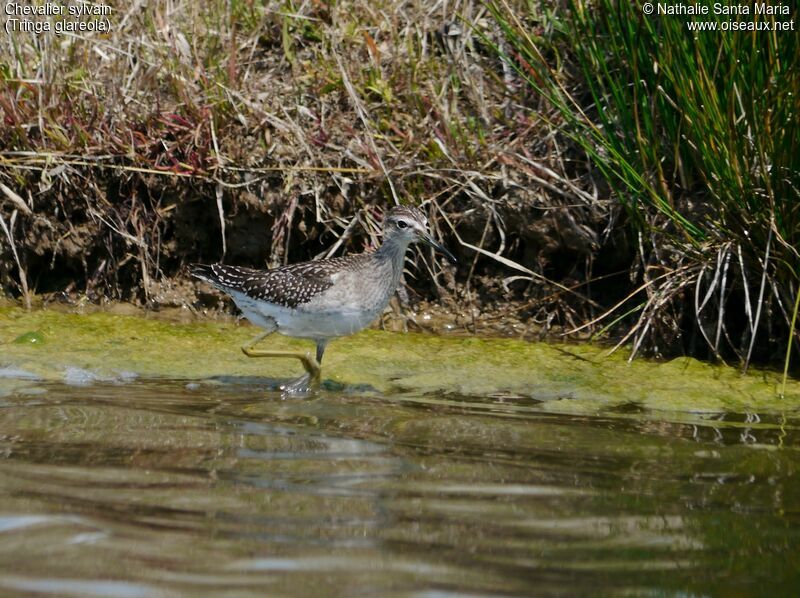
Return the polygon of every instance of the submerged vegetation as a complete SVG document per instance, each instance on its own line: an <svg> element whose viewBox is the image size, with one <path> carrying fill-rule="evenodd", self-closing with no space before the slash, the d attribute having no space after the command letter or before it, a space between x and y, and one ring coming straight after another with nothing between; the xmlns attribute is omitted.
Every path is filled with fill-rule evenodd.
<svg viewBox="0 0 800 598"><path fill-rule="evenodd" d="M800 228L800 43L793 33L736 32L692 34L681 17L645 17L635 5L614 0L477 4L459 1L432 8L420 2L255 2L214 0L204 3L157 3L139 11L112 1L111 34L80 37L15 33L0 40L0 217L0 284L7 293L28 297L32 292L134 300L153 305L195 301L182 267L189 261L206 260L263 266L364 249L376 241L382 207L398 202L424 202L438 234L461 255L461 268L454 274L419 253L430 265L433 293L455 310L488 311L511 301L517 313L543 331L612 333L616 341L663 355L689 354L748 363L754 359L790 366L792 339L797 340Z"/></svg>

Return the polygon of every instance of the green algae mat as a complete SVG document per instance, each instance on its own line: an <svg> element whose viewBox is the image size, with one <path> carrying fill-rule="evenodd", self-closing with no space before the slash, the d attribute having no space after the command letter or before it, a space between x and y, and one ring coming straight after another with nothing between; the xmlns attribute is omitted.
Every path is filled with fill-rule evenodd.
<svg viewBox="0 0 800 598"><path fill-rule="evenodd" d="M639 358L629 363L622 351L609 356L604 348L585 344L551 344L502 339L452 337L368 330L351 337L334 340L329 346L323 365L323 388L370 390L383 394L410 393L435 402L435 397L511 397L523 410L527 401L542 410L564 413L593 413L605 410L638 407L649 410L698 414L730 412L795 413L800 405L800 382L789 381L784 399L777 396L781 378L777 373L753 370L745 377L736 369L682 358L660 363ZM219 382L258 378L279 383L302 374L300 363L291 359L248 359L239 348L260 331L245 323L195 320L191 322L166 321L155 314L122 315L106 312L70 313L54 310L28 310L0 307L0 392L26 388L34 389L43 381L83 384L95 382L125 382L137 379L180 379ZM314 344L274 334L263 342L263 346L281 350L312 350Z"/></svg>

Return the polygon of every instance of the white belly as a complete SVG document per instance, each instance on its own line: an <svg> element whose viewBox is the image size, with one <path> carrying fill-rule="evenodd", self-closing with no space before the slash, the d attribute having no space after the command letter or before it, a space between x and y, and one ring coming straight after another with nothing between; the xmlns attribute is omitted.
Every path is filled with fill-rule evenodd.
<svg viewBox="0 0 800 598"><path fill-rule="evenodd" d="M292 337L314 339L324 339L350 335L363 329L375 320L382 311L382 305L380 310L335 309L322 311L306 311L256 301L239 292L230 292L236 304L248 320L254 324L268 330L275 330L280 333Z"/></svg>

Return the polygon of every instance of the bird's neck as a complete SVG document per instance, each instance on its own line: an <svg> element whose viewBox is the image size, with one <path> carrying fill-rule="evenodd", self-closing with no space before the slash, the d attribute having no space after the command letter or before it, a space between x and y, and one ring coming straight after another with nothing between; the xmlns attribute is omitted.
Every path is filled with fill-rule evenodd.
<svg viewBox="0 0 800 598"><path fill-rule="evenodd" d="M409 243L406 239L392 238L391 237L384 240L383 244L375 251L375 257L380 260L385 260L391 263L394 277L398 282L403 270L405 256Z"/></svg>

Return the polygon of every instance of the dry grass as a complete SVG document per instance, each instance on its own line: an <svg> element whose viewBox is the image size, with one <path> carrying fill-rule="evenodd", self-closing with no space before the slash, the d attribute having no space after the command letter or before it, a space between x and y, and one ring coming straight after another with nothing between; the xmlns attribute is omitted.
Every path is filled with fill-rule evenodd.
<svg viewBox="0 0 800 598"><path fill-rule="evenodd" d="M538 114L536 101L475 32L496 40L496 28L479 2L438 3L352 0L337 3L214 1L206 2L112 2L111 34L64 35L15 33L0 40L0 111L7 125L0 132L0 180L6 187L4 242L0 247L0 282L10 292L22 294L57 291L155 302L156 282L179 275L184 262L199 259L270 265L327 254L357 251L376 242L381 208L399 202L425 203L440 236L459 252L463 264L455 277L428 259L436 293L464 302L519 300L524 314L545 326L576 326L595 313L597 304L587 298L593 259L615 211L592 179L586 160L558 134L556 113Z"/></svg>

